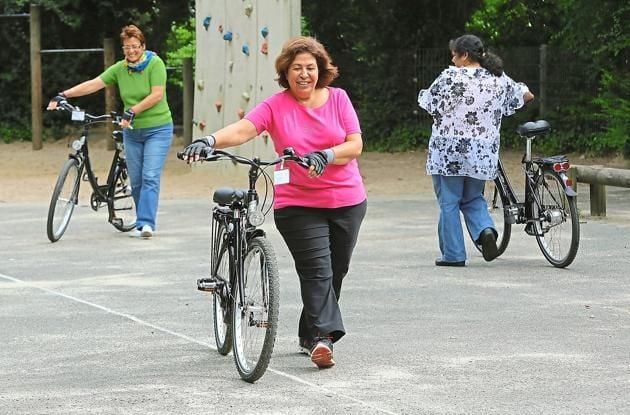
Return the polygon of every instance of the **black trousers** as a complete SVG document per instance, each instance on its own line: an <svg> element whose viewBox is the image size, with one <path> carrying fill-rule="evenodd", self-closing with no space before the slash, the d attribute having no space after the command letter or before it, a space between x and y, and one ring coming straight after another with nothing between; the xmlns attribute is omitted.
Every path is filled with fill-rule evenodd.
<svg viewBox="0 0 630 415"><path fill-rule="evenodd" d="M367 200L357 205L332 209L322 208L288 207L274 210L274 216L276 225L291 252L300 281L301 294L303 306L299 322L298 336L309 340L318 337L329 336L335 341L339 340L345 333L343 322L338 302L341 291L342 282L348 271L352 253L357 241L359 229L367 210Z"/></svg>

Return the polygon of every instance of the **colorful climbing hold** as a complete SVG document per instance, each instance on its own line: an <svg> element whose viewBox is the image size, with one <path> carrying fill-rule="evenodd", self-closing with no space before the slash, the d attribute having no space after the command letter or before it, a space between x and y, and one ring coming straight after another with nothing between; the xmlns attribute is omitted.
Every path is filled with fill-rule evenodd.
<svg viewBox="0 0 630 415"><path fill-rule="evenodd" d="M266 40L262 43L261 47L260 52L265 55L269 54L268 53L268 42Z"/></svg>
<svg viewBox="0 0 630 415"><path fill-rule="evenodd" d="M217 112L220 112L223 104L222 101L218 100L216 102L215 100L215 105Z"/></svg>
<svg viewBox="0 0 630 415"><path fill-rule="evenodd" d="M197 87L199 90L203 90L205 86L204 80L198 80L197 83Z"/></svg>
<svg viewBox="0 0 630 415"><path fill-rule="evenodd" d="M231 31L226 31L223 35L223 39L227 41L232 41L233 37L233 35Z"/></svg>
<svg viewBox="0 0 630 415"><path fill-rule="evenodd" d="M264 39L265 38L268 36L269 32L268 26L267 28L266 26L261 29L261 33Z"/></svg>
<svg viewBox="0 0 630 415"><path fill-rule="evenodd" d="M243 92L242 94L242 98L246 101L248 102L250 100L250 96L247 92Z"/></svg>
<svg viewBox="0 0 630 415"><path fill-rule="evenodd" d="M245 13L249 18L251 15L253 10L253 6L252 4L248 4L245 8Z"/></svg>
<svg viewBox="0 0 630 415"><path fill-rule="evenodd" d="M202 130L204 130L206 126L206 122L204 121L200 121L198 125L198 127Z"/></svg>
<svg viewBox="0 0 630 415"><path fill-rule="evenodd" d="M239 118L239 119L243 119L245 114L245 111L241 108L239 108L237 112L237 114Z"/></svg>
<svg viewBox="0 0 630 415"><path fill-rule="evenodd" d="M223 33L224 29L222 24L221 23L218 27L218 29L219 33Z"/></svg>
<svg viewBox="0 0 630 415"><path fill-rule="evenodd" d="M211 16L206 16L203 21L203 25L206 31L207 31L211 21Z"/></svg>
<svg viewBox="0 0 630 415"><path fill-rule="evenodd" d="M246 55L249 56L250 54L249 50L249 46L247 44L243 44L242 48L242 52Z"/></svg>

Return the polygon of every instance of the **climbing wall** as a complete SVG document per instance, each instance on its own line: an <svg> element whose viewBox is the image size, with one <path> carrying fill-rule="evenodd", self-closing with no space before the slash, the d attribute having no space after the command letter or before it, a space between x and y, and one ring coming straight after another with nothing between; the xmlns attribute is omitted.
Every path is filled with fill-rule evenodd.
<svg viewBox="0 0 630 415"><path fill-rule="evenodd" d="M274 68L275 60L286 40L300 34L300 0L196 0L196 50L193 137L207 135L240 119L259 102L281 89L275 80L277 76ZM265 133L246 144L230 150L246 156L258 155L262 158L272 158L275 153L269 136ZM227 165L230 163L209 163Z"/></svg>

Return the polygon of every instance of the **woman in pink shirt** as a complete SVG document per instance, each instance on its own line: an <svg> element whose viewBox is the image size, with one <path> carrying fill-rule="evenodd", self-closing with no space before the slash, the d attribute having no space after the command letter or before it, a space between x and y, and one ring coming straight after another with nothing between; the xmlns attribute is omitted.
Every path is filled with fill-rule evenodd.
<svg viewBox="0 0 630 415"><path fill-rule="evenodd" d="M271 135L276 153L282 154L283 149L291 147L299 154L305 155L311 167L307 170L293 163L287 163L290 178L287 183L275 183L274 220L292 255L300 281L303 305L298 331L300 347L319 368L333 367L333 344L344 335L345 331L338 303L343 278L347 274L351 257L367 207L367 197L356 159L362 152L362 137L357 115L345 91L328 85L339 75L323 45L311 37L296 37L286 42L275 64L279 83L284 89L260 103L242 119L194 142L184 149L184 158L190 162L198 161L201 149L231 147L245 143L265 131Z"/></svg>

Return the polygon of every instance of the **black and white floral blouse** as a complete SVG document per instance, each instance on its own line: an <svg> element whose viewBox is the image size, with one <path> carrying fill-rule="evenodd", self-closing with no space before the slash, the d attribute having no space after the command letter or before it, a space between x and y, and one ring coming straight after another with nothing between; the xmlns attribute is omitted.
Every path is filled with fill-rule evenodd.
<svg viewBox="0 0 630 415"><path fill-rule="evenodd" d="M511 115L524 104L523 95L529 90L525 84L516 82L506 75L495 76L483 68L460 67L450 66L441 73L428 89L420 90L418 98L419 106L431 114L434 120L428 150L426 170L428 175L465 176L491 181L496 175L500 141L500 128L502 117Z"/></svg>

